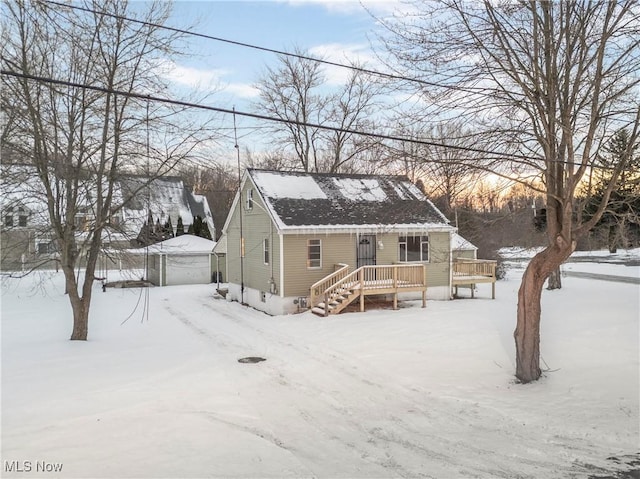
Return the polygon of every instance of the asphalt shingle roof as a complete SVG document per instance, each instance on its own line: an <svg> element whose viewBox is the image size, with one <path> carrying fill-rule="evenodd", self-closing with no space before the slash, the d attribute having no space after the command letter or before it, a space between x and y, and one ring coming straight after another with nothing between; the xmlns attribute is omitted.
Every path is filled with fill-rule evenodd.
<svg viewBox="0 0 640 479"><path fill-rule="evenodd" d="M283 225L289 227L330 226L378 226L383 225L404 226L447 226L449 222L424 194L404 176L388 176L321 174L297 172L287 172L251 169L249 173L260 194Z"/></svg>

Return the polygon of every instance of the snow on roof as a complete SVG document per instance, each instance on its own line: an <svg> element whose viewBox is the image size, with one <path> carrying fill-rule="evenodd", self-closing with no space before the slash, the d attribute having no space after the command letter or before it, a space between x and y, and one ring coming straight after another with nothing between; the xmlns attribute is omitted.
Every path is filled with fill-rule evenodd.
<svg viewBox="0 0 640 479"><path fill-rule="evenodd" d="M184 225L192 224L194 215L189 203L188 192L181 178L173 177L154 178L149 184L149 179L144 177L126 177L119 180L120 187L123 191L123 195L129 199L125 209L125 216L136 223L137 231L147 219L147 204L155 220L159 217L162 223L170 218L174 227L177 223L177 219L181 217Z"/></svg>
<svg viewBox="0 0 640 479"><path fill-rule="evenodd" d="M377 201L381 202L387 200L387 196L376 179L350 178L333 178L333 180L342 195L346 198L353 201Z"/></svg>
<svg viewBox="0 0 640 479"><path fill-rule="evenodd" d="M454 232L451 236L451 246L452 250L477 250L478 248L470 242L458 234Z"/></svg>
<svg viewBox="0 0 640 479"><path fill-rule="evenodd" d="M214 233L215 226L213 216L210 209L206 196L193 193L189 195L190 201L190 205L192 210L192 214L195 216L199 215L207 224L212 234Z"/></svg>
<svg viewBox="0 0 640 479"><path fill-rule="evenodd" d="M404 176L329 174L248 169L248 174L259 192L279 229L293 231L321 229L326 230L370 230L452 229L446 217Z"/></svg>
<svg viewBox="0 0 640 479"><path fill-rule="evenodd" d="M187 254L204 253L211 253L217 242L193 235L184 234L149 246L147 250L151 253L167 253L176 254L183 253Z"/></svg>
<svg viewBox="0 0 640 479"><path fill-rule="evenodd" d="M275 198L304 199L327 199L325 194L316 182L313 177L306 175L302 175L293 177L283 172L263 171L255 171L253 177L256 184L261 190L266 197Z"/></svg>
<svg viewBox="0 0 640 479"><path fill-rule="evenodd" d="M194 216L199 215L206 222L211 233L214 233L214 221L206 197L193 194L180 177L164 177L152 179L146 177L133 175L120 177L114 184L112 204L118 218L117 226L108 232L109 241L120 241L135 238L147 219L150 209L154 219L164 224L170 217L173 227L177 226L178 218L182 217L185 227L193 223ZM12 165L2 165L0 176L0 208L7 213L13 211L15 215L19 215L26 209L28 216L28 227L33 228L38 227L48 232L50 222L47 209L47 198L43 186L36 169L33 165ZM81 184L79 202L81 209L79 213L91 216L95 203L96 191L95 179L89 178ZM54 189L57 182L50 181ZM50 174L54 175L53 169Z"/></svg>

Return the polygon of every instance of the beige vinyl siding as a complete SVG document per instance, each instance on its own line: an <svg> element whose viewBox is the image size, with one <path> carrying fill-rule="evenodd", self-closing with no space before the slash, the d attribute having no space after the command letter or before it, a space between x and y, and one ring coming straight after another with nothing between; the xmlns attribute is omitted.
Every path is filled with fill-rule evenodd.
<svg viewBox="0 0 640 479"><path fill-rule="evenodd" d="M355 270L356 258L356 235L345 234L317 235L283 235L284 247L284 296L307 296L311 285L333 272L337 263L347 263ZM307 243L309 239L321 239L322 268L307 268Z"/></svg>
<svg viewBox="0 0 640 479"><path fill-rule="evenodd" d="M450 232L445 231L443 232L430 232L427 234L429 238L429 261L426 263L427 286L448 286L450 277L449 255L450 253ZM400 263L399 258L399 249L398 245L400 236L405 236L395 233L387 233L379 235L377 239L383 243L383 249L377 251L377 264L393 264ZM417 236L425 233L414 233Z"/></svg>
<svg viewBox="0 0 640 479"><path fill-rule="evenodd" d="M309 235L284 235L284 296L301 296L309 294L309 286L335 271L335 265L339 263L345 263L355 270L357 259L357 235L353 234ZM449 286L450 273L449 258L450 232L429 232L430 261L426 264L427 286ZM376 263L380 265L385 264L399 264L398 244L400 235L396 233L383 233L376 235ZM320 239L322 246L322 267L318 269L310 269L306 268L307 260L307 239Z"/></svg>
<svg viewBox="0 0 640 479"><path fill-rule="evenodd" d="M272 277L277 286L279 282L279 261L280 257L278 233L273 225L258 194L254 189L253 196L253 207L250 211L246 209L246 191L254 186L248 180L244 187L242 197L234 211L227 229L227 264L229 278L224 280L237 284L241 284L241 275L240 268L242 263L244 271L244 286L266 292L270 292L270 281ZM240 259L240 217L239 208L242 208L242 225L244 240L244 260ZM264 239L269 239L269 264L264 264Z"/></svg>
<svg viewBox="0 0 640 479"><path fill-rule="evenodd" d="M394 264L398 263L398 241L399 235L396 233L385 233L376 235L377 244L376 259L376 263L380 265L387 264ZM380 243L382 243L382 249L380 249Z"/></svg>
<svg viewBox="0 0 640 479"><path fill-rule="evenodd" d="M453 259L459 258L464 259L476 259L476 250L468 249L464 250L454 250L453 253Z"/></svg>
<svg viewBox="0 0 640 479"><path fill-rule="evenodd" d="M429 233L429 249L430 258L426 268L427 280L427 286L450 286L450 232L445 232L433 232Z"/></svg>

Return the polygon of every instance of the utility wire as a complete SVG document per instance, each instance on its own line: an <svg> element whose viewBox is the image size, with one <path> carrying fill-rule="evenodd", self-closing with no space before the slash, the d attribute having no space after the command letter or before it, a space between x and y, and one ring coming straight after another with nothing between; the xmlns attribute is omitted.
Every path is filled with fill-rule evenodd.
<svg viewBox="0 0 640 479"><path fill-rule="evenodd" d="M156 28L163 29L177 33L184 34L251 49L323 64L355 71L388 79L406 81L432 87L449 89L462 92L479 94L483 94L477 89L448 85L410 77L382 72L353 65L349 65L324 59L270 48L214 36L146 21L80 6L67 4L53 0L43 0L44 3L100 15Z"/></svg>
<svg viewBox="0 0 640 479"><path fill-rule="evenodd" d="M206 105L144 94L119 90L44 77L2 69L0 74L50 84L73 87L145 100L210 111L232 115L236 115L256 119L343 133L352 134L386 140L403 142L469 152L492 156L502 159L512 159L529 162L536 159L527 156L481 149L463 146L451 145L425 140L415 139L373 132L369 132L299 121L285 118L280 118L259 114Z"/></svg>

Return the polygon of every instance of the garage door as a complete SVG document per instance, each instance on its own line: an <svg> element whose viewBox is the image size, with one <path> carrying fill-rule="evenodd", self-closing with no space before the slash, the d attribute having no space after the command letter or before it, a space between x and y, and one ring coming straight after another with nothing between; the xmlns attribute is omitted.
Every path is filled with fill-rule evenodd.
<svg viewBox="0 0 640 479"><path fill-rule="evenodd" d="M210 258L207 253L202 255L187 255L183 256L175 255L168 255L166 265L166 285L192 284L205 284L211 282Z"/></svg>

